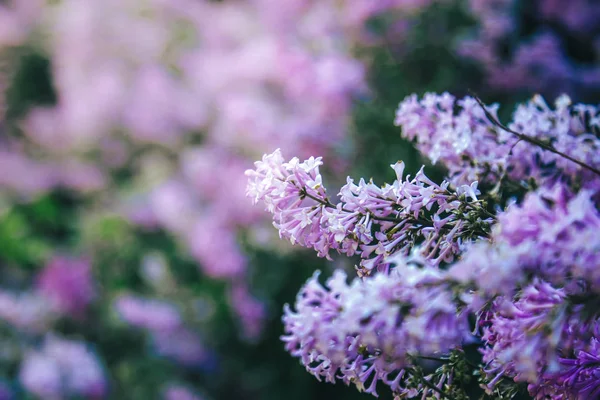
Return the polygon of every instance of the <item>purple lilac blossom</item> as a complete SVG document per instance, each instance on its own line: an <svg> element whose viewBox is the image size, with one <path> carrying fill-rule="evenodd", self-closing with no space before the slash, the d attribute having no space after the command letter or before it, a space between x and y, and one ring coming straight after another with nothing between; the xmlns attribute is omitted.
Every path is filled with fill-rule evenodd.
<svg viewBox="0 0 600 400"><path fill-rule="evenodd" d="M518 381L537 382L541 371L545 369L550 372L556 371L558 367L558 356L557 349L561 342L562 335L566 321L564 306L566 296L563 290L553 288L550 284L540 281L535 281L530 285L525 287L515 300L503 297L496 298L490 308L486 313L486 323L490 325L484 327L482 337L486 344L483 350L483 360L486 374L492 377L488 387L493 388L497 380L504 376L508 376Z"/></svg>
<svg viewBox="0 0 600 400"><path fill-rule="evenodd" d="M556 398L570 396L578 399L593 398L600 396L600 344L597 330L585 349L576 349L571 357L560 358L560 371L545 377L539 385L530 385L529 390L533 395L542 394L550 387L553 393Z"/></svg>
<svg viewBox="0 0 600 400"><path fill-rule="evenodd" d="M52 336L47 336L40 349L28 351L22 362L19 375L20 381L26 390L42 398L55 399L76 396L92 399L104 398L107 393L107 383L102 366L92 351L82 342L67 340Z"/></svg>
<svg viewBox="0 0 600 400"><path fill-rule="evenodd" d="M598 385L598 335L600 327L597 315L590 319L589 313L598 311L586 309L589 305L575 303L564 290L555 288L546 282L535 280L532 284L526 287L513 299L502 296L496 298L481 318L483 321L482 338L485 344L481 350L483 355L484 369L488 383L486 387L491 393L498 381L503 378L521 382L527 382L530 394L537 399L543 399L550 395L552 399L567 398L596 398L600 389Z"/></svg>
<svg viewBox="0 0 600 400"><path fill-rule="evenodd" d="M348 286L345 274L338 270L323 288L314 275L298 294L295 310L285 306L285 348L319 379L355 384L359 390L376 395L378 382L390 386L397 398L434 395L437 399L457 375L447 368L430 375L419 374L415 360L420 356L461 353L461 345L474 343L466 332L468 314L476 319L476 342L482 355L482 387L492 395L523 382L535 399L592 398L600 396L598 338L600 332L598 308L600 254L598 196L600 179L593 172L557 154L517 138L490 122L474 98L457 101L449 95L427 95L420 103L414 95L403 102L398 113L398 121L426 155L447 165L451 179L438 186L419 172L413 180L403 178L404 164L393 164L398 180L381 188L363 180L356 186L350 178L340 192L340 203L331 203L319 172L321 158L285 161L279 150L267 155L246 173L249 178L247 195L271 212L281 237L316 250L320 256L328 256L330 249L346 255L385 254L378 262L379 275L365 274L364 259L356 279ZM539 96L518 107L510 128L538 140L549 141L553 147L592 167L598 167L598 112L596 107L580 104L572 106L567 96L558 97L554 111ZM460 224L473 219L477 215L482 233L462 242L446 265L421 253L427 241L408 243L407 248L385 253L395 234L431 218L434 227L443 219ZM503 210L496 197L506 186L533 177L537 184L521 185L522 200L511 199ZM482 209L481 199L495 201L496 216ZM382 222L393 222L394 231L376 230ZM420 303L432 307L431 312L417 312ZM482 194L473 179L481 179L486 186ZM443 208L451 210L451 217L438 215ZM402 222L394 220L404 212L409 217ZM431 317L443 320L440 324L431 323ZM412 190L403 192L397 188L406 186ZM439 203L444 194L450 201Z"/></svg>
<svg viewBox="0 0 600 400"><path fill-rule="evenodd" d="M484 235L491 220L484 215L478 199L477 181L453 190L446 181L439 185L430 180L421 169L412 179L408 176L404 177L404 162L399 162L392 166L398 178L391 185L387 184L381 187L361 179L357 186L350 177L340 191L340 201L336 206L331 202L322 183L319 167L322 163L321 158L311 158L301 163L296 157L285 163L281 151L277 150L255 163L255 170L248 170L249 182L246 194L255 202L262 201L268 211L273 214L275 226L279 229L280 236L300 245L314 248L320 257L329 257L330 249L349 256L361 254L360 272L366 275L377 269L385 270L389 264L386 259L396 254L407 255L414 246L418 245L417 255L437 265L452 261L464 243L470 240L469 235L476 237ZM467 213L472 213L476 220L473 224L465 222Z"/></svg>
<svg viewBox="0 0 600 400"><path fill-rule="evenodd" d="M528 383L530 393L536 398L571 396L576 399L597 397L597 372L593 361L597 350L598 314L594 304L600 285L598 274L600 243L597 233L600 228L600 213L592 198L594 193L583 189L575 196L561 185L550 189L543 188L528 194L520 205L514 205L498 215L498 224L493 227L490 242L480 242L467 249L462 259L450 268L449 276L478 289L470 299L470 307L478 316L486 345L482 350L488 382L487 387L491 392L500 379L505 378Z"/></svg>
<svg viewBox="0 0 600 400"><path fill-rule="evenodd" d="M453 265L448 273L461 282L473 281L483 297L498 294L512 296L518 289L529 282L531 276L539 277L558 287L563 288L568 294L577 295L585 293L592 295L600 293L600 275L597 268L600 263L600 238L597 234L600 228L600 214L592 198L592 192L583 190L574 196L561 186L557 186L550 190L542 188L527 195L522 204L510 206L506 211L498 214L498 223L493 227L490 241L483 241L475 244L466 251L462 259Z"/></svg>
<svg viewBox="0 0 600 400"><path fill-rule="evenodd" d="M576 186L581 185L592 188L600 187L600 180L597 175L558 155L526 142L497 126L486 118L484 111L471 96L459 100L447 93L440 95L429 93L420 99L415 95L409 96L401 102L396 114L395 124L401 126L404 137L415 142L418 150L434 163L441 162L448 170L451 182L456 185L468 184L474 180L490 185L506 178L519 182L534 179L539 186L563 182ZM573 104L567 96L556 98L554 110L539 96L534 96L531 101L517 107L508 128L532 138L550 143L555 149L597 168L600 164L600 140L596 135L600 127L600 113L596 106L581 104ZM486 109L495 116L499 107L496 103Z"/></svg>
<svg viewBox="0 0 600 400"><path fill-rule="evenodd" d="M311 278L298 294L294 311L286 305L284 317L285 334L282 338L286 348L294 357L298 357L309 372L317 377L333 383L338 379L347 384L354 383L359 390L376 395L378 381L388 386L396 393L408 392L403 379L408 377L414 358L420 355L441 355L460 345L470 336L466 313L460 312L453 301L449 286L444 283L443 274L435 267L421 269L404 264L392 270L389 275L379 274L364 280L356 278L350 284L346 284L346 274L337 269L324 288L318 281L318 272Z"/></svg>
<svg viewBox="0 0 600 400"><path fill-rule="evenodd" d="M45 267L37 277L37 290L52 302L59 313L77 318L83 318L87 307L95 297L96 291L93 280L91 266L89 260L63 257L58 256L50 260Z"/></svg>

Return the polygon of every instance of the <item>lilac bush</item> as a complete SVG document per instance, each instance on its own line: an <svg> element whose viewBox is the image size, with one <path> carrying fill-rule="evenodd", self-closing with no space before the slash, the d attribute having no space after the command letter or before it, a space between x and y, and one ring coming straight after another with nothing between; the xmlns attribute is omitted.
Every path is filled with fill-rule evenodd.
<svg viewBox="0 0 600 400"><path fill-rule="evenodd" d="M346 274L337 270L322 287L316 273L299 292L294 308L286 306L283 319L285 348L316 377L331 382L341 381L376 396L378 388L389 388L396 398L470 398L475 380L483 398L513 398L528 392L533 399L596 398L600 395L599 355L598 268L600 261L600 215L599 204L600 176L598 107L573 103L563 94L551 109L540 95L517 107L507 127L497 120L498 105L487 107L471 96L458 100L448 94L426 94L421 100L414 94L400 103L395 122L425 156L447 168L447 179L438 185L426 176L422 167L411 180L402 161L393 165L397 180L380 186L361 179L357 186L351 178L340 190L338 200L328 197L320 172L321 158L285 161L279 149L255 163L255 170L248 170L247 195L270 211L281 237L316 251L319 256L330 258L331 250L346 256L360 255L356 277L348 284ZM478 360L468 355L471 348L478 349Z"/></svg>
<svg viewBox="0 0 600 400"><path fill-rule="evenodd" d="M419 100L416 95L411 95L401 102L396 114L395 124L402 127L402 135L416 144L417 149L433 163L441 162L447 169L451 182L455 185L468 184L475 180L482 184L494 184L505 179L516 182L522 182L531 179L547 185L552 181L583 185L596 185L595 174L555 153L549 152L537 146L532 146L512 133L493 123L473 98L456 99L446 92L442 95L426 94ZM540 95L533 97L530 101L517 107L508 128L551 145L556 149L591 165L597 165L600 161L596 135L600 127L600 121L596 107L582 104L574 105L566 95L556 99L554 108L550 107ZM496 104L487 108L496 118L500 105Z"/></svg>
<svg viewBox="0 0 600 400"><path fill-rule="evenodd" d="M505 111L495 104L483 109L476 98L461 98L469 87L486 96L503 89L507 106L532 88L549 98L562 92L586 102L597 90L597 7L590 1L314 0L267 1L263 0L0 0L0 398L272 399L393 397L450 398L599 398L597 305L598 201L598 110L594 105L574 104L566 95L547 102L539 95L520 105L504 127ZM322 284L316 272L284 312L284 347L319 380L348 385L322 385L289 364L296 361L273 344L281 332L276 310L291 298L310 268L326 270L328 260L338 270ZM330 191L342 172L351 169L353 175L374 174L372 179L347 179L337 195ZM482 62L483 82L468 61L453 52L458 42L461 54ZM435 166L415 167L416 154L409 141ZM387 185L377 164L389 157L391 167ZM274 231L269 215L252 206L246 194L273 213ZM306 260L309 248L324 260ZM458 96L425 94L445 89ZM464 28L472 22L477 24L469 37ZM247 177L243 173L266 152ZM357 277L347 278L354 263Z"/></svg>

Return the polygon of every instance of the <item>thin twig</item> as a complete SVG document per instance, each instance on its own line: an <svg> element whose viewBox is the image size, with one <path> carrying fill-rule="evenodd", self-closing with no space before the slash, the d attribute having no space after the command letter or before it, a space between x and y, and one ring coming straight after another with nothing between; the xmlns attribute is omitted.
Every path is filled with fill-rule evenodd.
<svg viewBox="0 0 600 400"><path fill-rule="evenodd" d="M417 369L409 368L408 371L415 375L419 378L420 382L422 383L430 389L436 392L443 397L449 400L453 400L453 398L441 389L429 381L423 376L421 372L416 370Z"/></svg>
<svg viewBox="0 0 600 400"><path fill-rule="evenodd" d="M446 363L450 361L450 359L448 358L435 357L419 355L416 355L413 357L425 360L434 361L436 361L442 363Z"/></svg>
<svg viewBox="0 0 600 400"><path fill-rule="evenodd" d="M320 198L312 195L305 190L307 189L301 188L300 191L301 196L304 196L316 201L321 204L327 207L334 208L336 208L329 200Z"/></svg>
<svg viewBox="0 0 600 400"><path fill-rule="evenodd" d="M323 199L312 195L305 190L301 188L301 195L309 198L327 207L335 208L337 207L327 199ZM398 223L403 221L403 219L392 217L377 216L371 212L370 214L372 219L380 221L392 222L396 222ZM476 207L470 203L465 203L468 205L475 211L480 211L484 212L487 216L496 220L496 216L490 213L482 207ZM433 222L417 218L411 218L411 221L426 226L433 226ZM353 212L342 207L342 211L350 213Z"/></svg>
<svg viewBox="0 0 600 400"><path fill-rule="evenodd" d="M554 147L539 140L513 130L504 125L493 116L487 109L483 102L476 96L474 96L475 99L484 112L490 122L504 130L516 136L521 140L533 144L575 163L581 167L586 169L600 176L600 170L568 155L554 148Z"/></svg>

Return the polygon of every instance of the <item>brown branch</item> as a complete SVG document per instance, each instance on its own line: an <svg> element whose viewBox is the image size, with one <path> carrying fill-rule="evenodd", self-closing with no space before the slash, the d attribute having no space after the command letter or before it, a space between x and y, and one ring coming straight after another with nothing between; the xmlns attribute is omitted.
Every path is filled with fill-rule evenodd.
<svg viewBox="0 0 600 400"><path fill-rule="evenodd" d="M543 149L551 152L579 165L581 167L590 171L600 176L600 170L568 155L556 149L552 146L537 139L513 130L504 125L493 116L487 109L483 102L478 97L474 95L474 98L482 109L490 122L502 129L514 135L524 141L537 146Z"/></svg>

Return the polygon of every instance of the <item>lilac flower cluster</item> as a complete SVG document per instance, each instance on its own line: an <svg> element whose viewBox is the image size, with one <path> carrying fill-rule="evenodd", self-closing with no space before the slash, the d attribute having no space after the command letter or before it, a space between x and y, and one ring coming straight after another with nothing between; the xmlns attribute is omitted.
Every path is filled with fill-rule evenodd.
<svg viewBox="0 0 600 400"><path fill-rule="evenodd" d="M551 191L542 189L527 195L521 205L512 205L498 216L498 223L494 226L489 242L481 242L476 244L466 252L463 258L452 267L451 274L460 281L473 280L480 291L489 294L512 294L519 288L530 282L533 275L567 291L567 294L576 295L583 293L599 293L600 282L596 266L600 263L600 239L596 233L600 227L600 214L595 203L591 198L592 192L583 190L575 196L571 195L562 187L558 186Z"/></svg>
<svg viewBox="0 0 600 400"><path fill-rule="evenodd" d="M340 201L336 206L329 200L319 172L320 157L301 162L295 158L286 163L278 150L255 163L257 169L249 171L248 197L264 203L282 237L325 255L332 249L349 256L360 254L363 259L356 279L347 285L345 272L336 271L323 288L314 274L297 296L295 311L287 306L283 319L286 333L282 338L289 353L299 358L309 372L332 383L338 380L377 396L378 382L389 387L397 397L469 398L464 387L478 374L481 390L494 398L512 398L524 383L533 399L594 398L600 396L599 312L600 216L599 204L598 108L588 105L572 105L566 96L560 97L552 111L540 96L517 108L513 122L506 127L496 121L497 106L487 109L472 97L457 101L450 95L427 94L421 102L414 95L401 102L396 121L405 136L416 141L419 150L435 162L440 160L449 170L449 180L438 185L425 177L422 168L414 179L403 178L404 164L394 165L398 180L382 187L362 181L356 186L350 178L340 192ZM465 357L464 347L476 345L482 358L477 366ZM431 253L430 237L438 253L451 246L446 259ZM442 363L434 372L428 370L423 360ZM485 184L486 191L477 191L477 179ZM450 224L450 231L437 228ZM505 195L519 195L507 201Z"/></svg>
<svg viewBox="0 0 600 400"><path fill-rule="evenodd" d="M434 163L441 162L448 170L451 182L457 186L476 180L489 185L505 179L517 182L535 180L536 186L548 186L558 181L568 183L573 186L584 186L596 189L600 183L598 176L557 154L530 144L491 121L474 98L468 97L459 100L447 93L440 95L428 93L421 100L415 95L411 95L401 102L397 111L395 123L402 128L402 136L415 142L418 149ZM555 149L578 159L592 166L600 166L600 140L597 135L600 130L600 110L595 105L573 104L567 96L560 96L555 103L555 109L550 108L541 96L535 96L532 100L517 107L512 119L507 128L550 145ZM499 106L496 104L486 109L496 119Z"/></svg>
<svg viewBox="0 0 600 400"><path fill-rule="evenodd" d="M296 157L285 163L281 151L277 150L254 164L256 169L245 172L250 177L247 194L256 202L263 201L267 210L274 214L274 224L279 230L280 236L300 245L314 248L320 257L329 257L330 249L349 256L358 254L362 257L359 272L366 275L377 269L388 269L388 258L400 254L407 255L411 247L418 246L414 256L438 265L444 262L451 262L465 242L481 236L485 237L491 220L478 199L477 181L452 190L446 181L439 185L430 180L421 169L412 180L409 175L404 177L404 162L392 165L397 178L393 183L380 187L371 182L359 181L358 186L350 177L340 191L340 202L335 206L328 197L319 172L321 158L311 158L301 163Z"/></svg>
<svg viewBox="0 0 600 400"><path fill-rule="evenodd" d="M300 359L310 373L331 382L339 379L348 384L353 383L359 390L376 395L377 382L382 382L398 394L411 392L406 386L405 378L409 375L414 356L444 354L470 337L466 314L458 311L449 287L442 284L443 277L440 271L432 268L423 270L407 265L400 265L388 275L380 274L370 279L362 280L357 278L347 285L345 273L338 270L328 281L325 288L319 284L317 272L298 293L295 312L287 307L283 319L286 333L282 338L289 352Z"/></svg>
<svg viewBox="0 0 600 400"><path fill-rule="evenodd" d="M593 359L598 357L597 341L599 325L597 316L590 320L590 312L585 304L576 304L567 295L563 289L558 289L546 282L538 280L525 287L513 300L501 296L496 298L489 310L485 312L483 332L482 338L486 345L482 350L484 366L483 370L487 380L486 390L491 393L499 381L509 379L518 382L527 382L529 391L535 398L544 398L549 395L553 398L596 398L599 389L597 371L598 365L594 365Z"/></svg>

